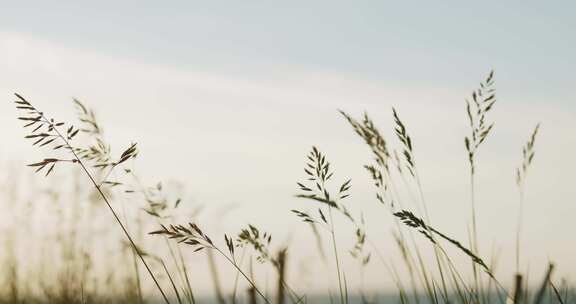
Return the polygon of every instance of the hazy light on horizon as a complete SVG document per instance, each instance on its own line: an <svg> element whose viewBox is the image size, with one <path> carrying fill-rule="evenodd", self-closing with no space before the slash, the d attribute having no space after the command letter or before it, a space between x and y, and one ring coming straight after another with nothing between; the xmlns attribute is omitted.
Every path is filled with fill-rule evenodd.
<svg viewBox="0 0 576 304"><path fill-rule="evenodd" d="M529 176L524 233L525 263L531 265L531 271L541 271L549 258L559 264L559 275L569 276L576 271L571 219L576 209L571 201L576 193L570 182L576 163L571 161L576 149L576 117L572 71L576 64L573 55L576 45L573 39L557 39L574 29L574 20L557 8L557 18L536 19L541 13L526 6L520 7L483 9L469 17L445 13L447 20L421 12L398 8L401 14L387 21L378 19L378 12L391 16L383 7L371 12L362 7L350 7L350 20L335 17L348 16L344 6L336 5L324 15L314 14L325 7L315 7L309 12L290 8L287 13L266 6L254 11L244 7L237 15L231 7L219 14L216 8L150 11L134 12L124 24L119 15L130 8L122 6L114 14L99 7L84 9L75 6L67 14L52 7L27 10L28 25L15 18L23 9L15 6L0 13L7 20L0 27L0 97L0 127L4 132L0 159L26 161L43 157L22 139L22 130L14 117L12 93L19 92L60 119L73 119L72 96L80 99L94 108L117 152L134 139L143 151L137 166L150 182L172 178L184 183L191 198L215 209L237 204L229 221L207 224L220 231L234 229L246 223L257 223L295 247L294 265L315 253L313 248L297 245L296 239L306 234L289 210L305 204L292 197L297 191L295 181L302 179L305 156L312 144L320 147L332 161L339 179L353 178L353 206L364 212L377 240L388 240L388 219L374 200L372 185L362 167L372 160L368 150L336 111L340 108L358 117L365 109L393 143L391 107L397 107L414 139L417 161L434 222L460 239L466 240L469 215L466 157L463 142L467 129L464 101L491 68L495 69L498 101L491 120L496 121L495 132L480 152L479 187L481 242L487 256L493 246L501 251L501 274L513 271L513 244L517 202L513 171L521 159L521 148L536 123L543 124L537 143L535 165ZM392 283L378 270L367 271L369 284ZM50 15L57 17L53 23L43 25ZM382 245L385 252L393 249L392 243ZM114 22L102 22L104 15ZM186 18L186 11L197 18ZM515 24L506 17L518 18ZM499 25L511 32L501 32Z"/></svg>

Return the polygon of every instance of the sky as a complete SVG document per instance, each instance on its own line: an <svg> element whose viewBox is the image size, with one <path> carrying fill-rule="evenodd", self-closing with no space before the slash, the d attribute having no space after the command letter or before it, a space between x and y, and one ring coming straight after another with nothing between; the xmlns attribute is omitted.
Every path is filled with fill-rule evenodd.
<svg viewBox="0 0 576 304"><path fill-rule="evenodd" d="M574 4L567 1L399 2L377 1L292 1L288 4L258 1L165 2L151 1L58 1L0 1L0 101L0 128L3 138L0 154L2 161L28 161L21 158L40 157L24 140L11 103L15 91L62 119L73 118L72 97L78 98L94 108L117 152L132 140L141 145L140 171L151 180L174 179L183 182L195 200L216 209L236 206L229 220L211 224L219 231L231 230L250 222L262 225L296 246L299 258L314 254L294 240L304 233L288 210L308 205L294 198L296 181L302 179L305 156L315 144L331 158L339 179L353 178L353 205L367 214L367 222L380 234L388 234L390 219L375 201L372 186L362 166L372 160L369 151L338 113L339 108L357 117L366 111L393 142L391 107L398 109L415 143L416 157L434 222L464 241L469 217L467 170L463 139L468 133L464 100L492 68L495 72L498 101L490 119L496 122L494 132L480 152L478 179L480 225L482 248L498 247L502 253L501 273L513 270L513 243L518 197L514 182L514 170L521 160L521 148L536 123L541 123L536 160L529 177L525 211L525 266L535 273L541 272L549 259L557 262L559 275L576 274L574 227L574 190L576 106L573 91L576 46ZM377 271L367 274L376 281L392 284ZM392 251L391 243L383 245L384 251Z"/></svg>

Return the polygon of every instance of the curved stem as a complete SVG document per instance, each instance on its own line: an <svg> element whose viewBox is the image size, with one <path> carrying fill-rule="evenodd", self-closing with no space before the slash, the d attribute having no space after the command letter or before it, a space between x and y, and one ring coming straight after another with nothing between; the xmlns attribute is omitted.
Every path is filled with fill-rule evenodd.
<svg viewBox="0 0 576 304"><path fill-rule="evenodd" d="M85 166L81 160L79 160L75 153L76 152L72 152L79 161L79 163L92 182L94 186L97 190L100 195L103 199L124 233L126 237L129 241L132 246L137 253L141 261L150 275L161 294L165 303L169 304L170 302L161 287L158 281L151 270L149 266L146 262L144 258L139 252L135 243L130 235L120 220L118 216L111 205L108 199L103 192Z"/></svg>
<svg viewBox="0 0 576 304"><path fill-rule="evenodd" d="M261 292L255 284L240 267L236 264L234 260L229 257L222 251L217 247L213 246L210 247L215 250L228 260L229 263L233 265L236 269L248 282L260 296L264 299L266 303L271 304L270 300Z"/></svg>
<svg viewBox="0 0 576 304"><path fill-rule="evenodd" d="M160 292L162 296L165 303L170 304L170 302L161 287L158 281L147 263L142 255L139 251L134 241L112 206L110 202L106 196L101 189L100 185L98 184L81 159L76 153L66 138L59 131L55 126L54 130L63 141L79 164L92 183L95 188L98 192L104 201L118 224L121 228L124 234L129 241L134 250L138 255L141 261L145 267L147 271L153 280L157 288ZM49 123L48 119L42 115L43 118Z"/></svg>

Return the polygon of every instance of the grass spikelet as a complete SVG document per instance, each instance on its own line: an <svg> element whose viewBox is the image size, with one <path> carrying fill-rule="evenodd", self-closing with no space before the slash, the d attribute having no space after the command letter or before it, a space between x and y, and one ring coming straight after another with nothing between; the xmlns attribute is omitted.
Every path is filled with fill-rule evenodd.
<svg viewBox="0 0 576 304"><path fill-rule="evenodd" d="M493 107L496 101L496 98L494 84L494 73L492 70L485 80L480 83L480 87L473 92L470 99L466 99L466 109L469 120L470 130L470 135L465 138L465 146L468 153L468 157L472 174L474 174L475 168L475 157L478 149L488 136L493 127L494 124L487 122L487 115Z"/></svg>
<svg viewBox="0 0 576 304"><path fill-rule="evenodd" d="M533 161L535 154L535 144L536 138L540 128L540 124L537 124L533 130L529 139L523 147L522 152L522 162L520 166L516 170L516 183L519 188L523 188L524 183L529 169Z"/></svg>
<svg viewBox="0 0 576 304"><path fill-rule="evenodd" d="M518 216L516 236L516 271L519 272L520 264L520 248L522 224L523 211L525 195L525 183L528 171L533 161L535 154L535 143L538 132L540 128L540 124L537 124L528 140L525 144L522 149L522 162L520 166L516 169L516 184L518 188L519 194L519 199Z"/></svg>
<svg viewBox="0 0 576 304"><path fill-rule="evenodd" d="M431 234L433 233L452 244L465 254L470 257L472 261L480 266L492 277L494 277L491 270L486 263L469 249L465 247L459 242L454 239L449 237L443 233L428 225L423 220L419 218L409 211L404 210L393 214L397 217L406 225L417 230L429 240L433 243L437 243Z"/></svg>
<svg viewBox="0 0 576 304"><path fill-rule="evenodd" d="M394 120L396 125L395 130L397 137L403 145L403 149L402 153L404 157L405 161L405 166L409 173L414 177L415 175L415 166L413 153L412 140L408 134L405 126L402 122L395 108L392 107Z"/></svg>
<svg viewBox="0 0 576 304"><path fill-rule="evenodd" d="M353 128L356 133L360 136L371 149L375 158L376 162L382 167L388 170L388 163L390 156L386 141L367 114L364 114L362 121L360 122L356 120L346 113L342 111L339 111L345 118Z"/></svg>

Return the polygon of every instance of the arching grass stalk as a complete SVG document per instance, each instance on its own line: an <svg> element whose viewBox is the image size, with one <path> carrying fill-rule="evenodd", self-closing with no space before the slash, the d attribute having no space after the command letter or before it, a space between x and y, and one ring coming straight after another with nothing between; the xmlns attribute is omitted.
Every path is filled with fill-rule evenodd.
<svg viewBox="0 0 576 304"><path fill-rule="evenodd" d="M271 302L257 286L253 280L243 271L236 261L235 256L234 244L231 238L226 235L224 236L230 256L224 253L224 251L217 247L211 239L200 229L198 225L189 222L186 226L182 225L171 225L167 226L161 225L161 229L148 233L151 235L163 235L169 238L177 240L178 242L192 247L195 253L204 249L208 249L216 251L227 260L246 280L254 289L258 294L267 304L271 304Z"/></svg>
<svg viewBox="0 0 576 304"><path fill-rule="evenodd" d="M35 168L37 173L47 168L45 175L48 176L54 169L57 163L70 163L79 164L82 169L106 205L132 247L134 251L138 252L138 248L133 239L111 204L108 198L102 190L101 186L90 172L82 159L77 153L78 149L72 146L70 142L81 131L73 126L68 126L65 137L58 129L67 125L63 122L57 122L53 119L49 119L40 111L36 109L33 105L20 95L15 93L18 100L15 101L17 109L24 112L26 116L18 117L18 119L26 122L24 128L33 128L32 132L25 137L36 141L32 144L40 147L49 146L54 150L65 149L72 153L73 159L46 158L42 161L28 165ZM139 258L154 282L165 303L170 303L160 284L142 255L138 253ZM118 161L114 162L114 167L137 155L136 145L134 143L124 152Z"/></svg>
<svg viewBox="0 0 576 304"><path fill-rule="evenodd" d="M437 240L432 237L433 233L442 239L450 243L470 258L472 262L480 267L494 282L500 289L507 293L506 289L502 285L496 278L491 268L477 255L471 250L465 247L458 241L450 237L427 224L422 220L409 211L403 210L394 214L397 217L406 225L416 230L417 231L430 241L434 243ZM439 247L444 253L446 255L443 248ZM478 297L477 295L473 295L474 297Z"/></svg>
<svg viewBox="0 0 576 304"><path fill-rule="evenodd" d="M420 177L416 164L413 148L413 143L411 137L410 137L404 124L400 118L395 108L392 108L393 116L395 124L395 132L399 140L402 144L402 154L404 157L404 166L416 183L420 200L424 211L424 215L429 223L431 223L431 219L428 210ZM435 259L440 276L444 301L448 301L449 296L446 283L443 267L442 258L440 254L439 244L435 241L433 245ZM401 165L399 164L400 173L402 174ZM430 236L434 239L434 234Z"/></svg>
<svg viewBox="0 0 576 304"><path fill-rule="evenodd" d="M387 142L365 112L361 121L357 120L344 112L340 111L356 132L371 149L377 165L366 165L373 181L378 190L376 197L381 204L388 207L389 211L394 214L398 207L402 208L402 202L397 192L393 178L389 169L391 165L395 165L405 185L408 186L403 174L407 171L417 184L424 215L429 218L422 187L415 163L413 151L413 144L405 126L400 119L394 107L393 114L395 125L395 132L402 145L402 158L395 151L392 156L388 150ZM454 283L459 295L462 295L460 285L456 278L461 278L456 271L452 262L439 243L434 243L434 252L438 269L441 277L442 297L447 302L449 295L444 272L445 266L444 258L446 258ZM428 294L429 299L434 303L438 303L436 286L421 259L421 254L415 242L413 235L409 231L409 235L420 263L416 264L409 259L404 259L410 273L412 273L412 263L416 268L420 268L420 279ZM399 245L404 257L411 257L404 245L405 241L400 225L394 217L399 234ZM416 207L420 207L417 199L413 197ZM396 164L390 162L396 160Z"/></svg>

